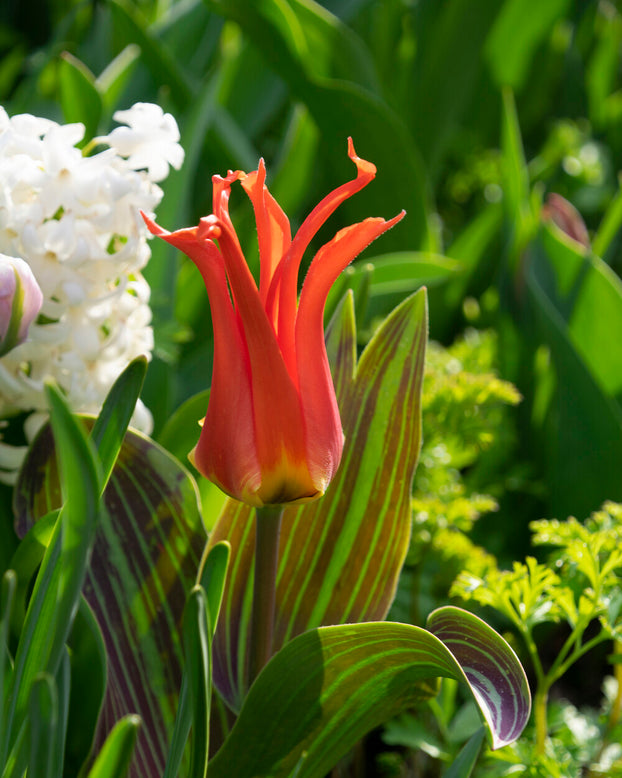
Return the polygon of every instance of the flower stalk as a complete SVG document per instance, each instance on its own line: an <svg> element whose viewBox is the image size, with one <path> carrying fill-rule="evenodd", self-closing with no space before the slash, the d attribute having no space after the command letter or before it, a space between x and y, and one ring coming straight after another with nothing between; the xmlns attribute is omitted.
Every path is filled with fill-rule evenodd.
<svg viewBox="0 0 622 778"><path fill-rule="evenodd" d="M256 509L256 531L254 580L249 664L249 678L251 684L272 655L275 613L276 591L280 530L283 511L283 506L266 506Z"/></svg>

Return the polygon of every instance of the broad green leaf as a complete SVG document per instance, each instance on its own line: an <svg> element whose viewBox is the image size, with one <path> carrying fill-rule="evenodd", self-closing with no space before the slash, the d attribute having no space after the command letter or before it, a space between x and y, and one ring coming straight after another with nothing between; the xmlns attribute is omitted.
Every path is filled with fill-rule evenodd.
<svg viewBox="0 0 622 778"><path fill-rule="evenodd" d="M180 110L186 107L192 102L194 92L189 75L182 67L180 62L163 42L156 35L138 7L124 0L109 0L109 5L115 25L127 44L138 44L141 49L143 59L147 65L152 76L159 85L168 86L170 90L170 97Z"/></svg>
<svg viewBox="0 0 622 778"><path fill-rule="evenodd" d="M108 658L108 687L97 740L99 744L117 720L128 713L138 713L143 720L134 757L133 774L139 776L162 775L181 679L181 648L180 625L187 592L195 582L205 538L198 509L195 484L185 469L165 451L143 435L130 430L126 436L103 498L104 512L99 525L84 593L104 636ZM54 489L42 491L42 484L54 485L56 478L50 427L44 427L35 441L24 466L16 491L17 527L22 533L54 504Z"/></svg>
<svg viewBox="0 0 622 778"><path fill-rule="evenodd" d="M395 252L395 253L371 257L367 261L373 268L369 292L370 298L367 317L385 316L406 297L423 286L430 288L448 283L463 270L460 260L428 252ZM355 264L355 272L359 267Z"/></svg>
<svg viewBox="0 0 622 778"><path fill-rule="evenodd" d="M139 717L135 715L128 715L116 724L108 736L98 756L88 774L88 778L124 778L128 775L132 757L141 723Z"/></svg>
<svg viewBox="0 0 622 778"><path fill-rule="evenodd" d="M622 459L622 411L618 402L603 390L602 379L597 378L573 341L572 335L562 313L543 289L536 274L531 271L527 278L532 313L536 324L538 337L548 346L555 371L555 390L548 412L544 431L547 468L551 494L551 510L558 515L587 515L606 499L622 500L622 492L618 464Z"/></svg>
<svg viewBox="0 0 622 778"><path fill-rule="evenodd" d="M351 322L343 328L343 336L333 329L330 335L330 353L344 356L344 367L333 366L346 442L340 467L324 498L303 507L286 509L282 523L276 597L275 648L281 646L297 634L321 625L384 619L394 595L399 574L408 546L411 528L410 490L420 446L420 398L427 330L426 290L421 290L397 307L376 332L353 370L352 355L354 329ZM223 539L231 543L231 560L220 620L214 640L214 683L229 705L238 711L247 689L247 643L252 595L254 516L249 507L229 499L210 537L208 548ZM341 320L347 322L352 309L346 306L340 310Z"/></svg>
<svg viewBox="0 0 622 778"><path fill-rule="evenodd" d="M427 169L433 178L437 176L444 155L457 128L463 126L468 109L474 104L476 115L485 115L487 106L473 99L482 77L482 49L502 5L498 0L479 0L476 13L471 0L453 0L448 3L427 3L419 7L419 29L415 27L417 49L403 111L406 116Z"/></svg>
<svg viewBox="0 0 622 778"><path fill-rule="evenodd" d="M604 394L617 399L622 405L622 341L618 335L622 330L622 282L612 269L597 257L588 253L578 244L570 239L553 224L543 227L531 270L538 279L542 288L567 324L569 337L582 358L588 366Z"/></svg>
<svg viewBox="0 0 622 778"><path fill-rule="evenodd" d="M430 615L429 631L409 625L387 622L362 623L317 628L295 638L276 654L254 682L228 740L209 764L208 778L234 775L238 778L285 778L294 774L299 778L322 778L363 735L435 691L435 678L448 677L463 681L471 690L488 730L492 748L498 748L517 739L529 718L530 696L525 674L513 651L498 634L478 618L457 608L443 608Z"/></svg>
<svg viewBox="0 0 622 778"><path fill-rule="evenodd" d="M84 64L70 53L64 52L61 56L59 62L59 80L61 105L66 122L80 122L84 124L86 129L85 138L89 139L96 136L102 112L102 98L97 89L95 77Z"/></svg>
<svg viewBox="0 0 622 778"><path fill-rule="evenodd" d="M356 203L346 202L340 209L349 216L374 213L381 206L383 216L397 213L404 207L408 208L408 219L402 223L396 236L388 235L384 241L420 246L427 236L427 196L422 162L404 122L369 86L369 79L357 78L360 69L351 70L344 54L350 47L344 40L344 28L317 3L298 0L265 0L258 4L250 0L205 0L210 8L238 24L246 35L259 49L270 66L286 81L296 98L305 104L320 130L330 166L345 177L350 169L344 150L347 137L357 130L354 140L358 154L376 164L378 171L377 181L357 195ZM335 34L325 35L327 23L335 30Z"/></svg>
<svg viewBox="0 0 622 778"><path fill-rule="evenodd" d="M529 74L529 67L533 64L535 51L545 40L554 25L565 15L569 5L569 0L548 0L544 3L539 0L505 0L485 45L484 56L499 87L510 87L515 90L520 90Z"/></svg>
<svg viewBox="0 0 622 778"><path fill-rule="evenodd" d="M59 773L52 773L54 765L53 753L56 740L56 731L58 724L58 695L54 680L49 674L43 674L35 679L31 688L28 710L28 718L30 726L30 755L28 767L28 773L39 778L52 778Z"/></svg>
<svg viewBox="0 0 622 778"><path fill-rule="evenodd" d="M6 729L0 743L0 762L2 762L11 744L11 737L16 735L24 719L32 685L40 673L56 674L79 601L81 589L85 579L88 559L93 545L96 523L99 513L99 496L102 477L98 459L78 420L72 416L60 392L49 384L46 388L59 463L63 507L59 515L34 586L16 653L12 685L5 714Z"/></svg>

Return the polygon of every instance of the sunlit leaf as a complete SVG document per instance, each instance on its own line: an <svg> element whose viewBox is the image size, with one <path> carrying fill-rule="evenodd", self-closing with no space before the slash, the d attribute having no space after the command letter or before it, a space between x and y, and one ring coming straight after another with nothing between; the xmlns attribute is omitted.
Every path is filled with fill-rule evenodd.
<svg viewBox="0 0 622 778"><path fill-rule="evenodd" d="M322 778L362 735L434 692L436 677L450 677L464 682L472 692L487 727L492 748L498 748L518 738L529 717L530 696L524 671L508 644L480 619L456 608L442 608L431 615L429 631L409 625L386 622L352 624L315 629L292 640L266 666L253 685L228 740L209 765L208 778L234 775L238 778L285 778L295 773L298 778Z"/></svg>

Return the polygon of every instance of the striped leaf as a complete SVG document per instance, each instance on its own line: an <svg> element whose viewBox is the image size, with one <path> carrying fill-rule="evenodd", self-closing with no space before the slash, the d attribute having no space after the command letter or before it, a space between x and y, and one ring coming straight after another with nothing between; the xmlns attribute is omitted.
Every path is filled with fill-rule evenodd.
<svg viewBox="0 0 622 778"><path fill-rule="evenodd" d="M357 362L355 358L355 331L351 300L340 308L328 334L329 351L333 359L334 377L346 440L341 466L323 499L302 507L287 509L283 517L277 585L275 650L300 633L319 626L384 619L391 603L408 546L411 528L410 490L420 447L420 401L427 330L426 292L422 289L402 303L382 324ZM229 499L210 537L209 546L226 539L231 545L231 558L221 615L214 643L214 684L234 711L239 710L247 689L247 643L252 595L254 543L254 517L249 507Z"/></svg>
<svg viewBox="0 0 622 778"><path fill-rule="evenodd" d="M195 484L183 467L165 451L145 436L130 430L126 436L103 497L104 511L97 532L94 549L83 592L95 615L104 636L108 659L108 681L104 706L99 724L97 745L101 745L114 724L124 715L138 713L143 720L129 776L162 776L180 687L182 658L180 624L187 593L195 582L205 538L199 514ZM18 534L23 535L34 522L60 504L60 498L51 432L47 425L41 431L31 449L16 488L15 505Z"/></svg>
<svg viewBox="0 0 622 778"><path fill-rule="evenodd" d="M433 612L427 630L405 624L378 622L318 628L296 638L275 655L253 684L228 740L208 766L208 778L258 778L263 775L272 778L322 778L365 733L412 706L433 689L433 678L446 677L462 681L471 690L487 727L492 748L498 748L516 739L529 719L530 695L525 674L513 651L503 639L480 619L462 610L448 607Z"/></svg>

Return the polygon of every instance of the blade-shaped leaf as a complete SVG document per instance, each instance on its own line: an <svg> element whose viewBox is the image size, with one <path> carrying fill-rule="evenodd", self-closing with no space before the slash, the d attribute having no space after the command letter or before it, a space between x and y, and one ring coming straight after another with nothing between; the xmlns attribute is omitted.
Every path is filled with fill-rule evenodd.
<svg viewBox="0 0 622 778"><path fill-rule="evenodd" d="M294 639L272 658L253 685L228 740L209 765L208 778L234 775L238 778L285 778L295 773L298 778L322 778L362 735L408 708L436 687L429 682L440 676L460 680L469 686L487 725L492 746L497 749L518 736L528 719L531 701L525 675L513 651L502 638L478 618L456 608L443 608L435 613L436 629L450 637L451 645L462 649L459 657L436 634L414 626L388 622L376 622L317 628ZM458 644L454 634L469 642L468 651ZM503 701L499 710L491 690ZM499 667L509 671L506 676L497 672Z"/></svg>
<svg viewBox="0 0 622 778"><path fill-rule="evenodd" d="M10 683L11 671L11 660L8 643L9 630L18 578L13 570L7 570L3 576L0 587L0 711L0 732L4 732L4 714L5 684Z"/></svg>
<svg viewBox="0 0 622 778"><path fill-rule="evenodd" d="M219 543L212 547L203 560L199 576L201 587L206 596L207 614L206 624L207 632L206 641L203 641L202 629L196 620L196 635L190 636L192 649L196 653L197 641L207 642L208 671L206 675L211 690L211 644L220 609L224 587L230 548L227 543ZM189 681L188 662L186 658L174 729L163 778L175 778L178 774L179 767L182 761L185 745L194 719L196 728L196 717L192 714L190 686L195 680ZM205 696L208 714L205 729L205 753L208 753L208 742L209 706L212 701ZM201 603L197 603L199 614L202 607Z"/></svg>
<svg viewBox="0 0 622 778"><path fill-rule="evenodd" d="M204 778L207 770L209 746L209 727L211 692L211 629L209 623L209 610L205 590L200 586L196 586L190 593L186 606L183 625L185 656L185 667L192 711L192 725L193 729L190 772L191 778Z"/></svg>
<svg viewBox="0 0 622 778"><path fill-rule="evenodd" d="M99 526L84 593L104 636L108 658L108 682L97 742L101 742L117 720L128 713L138 713L143 720L130 775L141 776L162 776L181 680L181 648L180 625L187 592L195 582L205 538L198 508L196 486L186 470L163 449L141 434L128 431L103 497L105 511ZM17 528L21 534L40 516L49 510L58 496L53 487L56 480L52 440L49 427L44 427L31 448L16 489Z"/></svg>
<svg viewBox="0 0 622 778"><path fill-rule="evenodd" d="M142 356L131 361L115 382L107 396L100 412L91 431L91 438L97 450L102 466L105 482L107 482L118 455L145 378L147 367L147 359Z"/></svg>
<svg viewBox="0 0 622 778"><path fill-rule="evenodd" d="M58 697L54 679L46 673L36 679L32 685L28 707L30 730L30 754L28 772L41 778L52 778L52 769L54 765L53 755L58 723Z"/></svg>
<svg viewBox="0 0 622 778"><path fill-rule="evenodd" d="M52 424L59 462L61 489L64 501L35 583L17 648L11 689L5 710L5 731L0 734L0 763L5 756L24 719L32 685L40 673L56 674L78 605L99 514L99 499L102 477L97 456L79 421L72 416L59 390L48 384L46 393L50 406ZM48 437L52 440L51 431L48 427Z"/></svg>
<svg viewBox="0 0 622 778"><path fill-rule="evenodd" d="M102 99L96 85L95 77L82 62L68 52L64 52L60 57L59 66L59 80L61 105L65 118L69 122L80 122L84 124L86 129L86 138L90 139L96 135L103 108Z"/></svg>
<svg viewBox="0 0 622 778"><path fill-rule="evenodd" d="M125 778L128 772L138 733L140 729L140 717L133 715L129 715L117 723L106 740L96 760L88 774L88 778Z"/></svg>
<svg viewBox="0 0 622 778"><path fill-rule="evenodd" d="M345 357L345 368L336 367L341 414L346 440L341 466L323 498L302 508L288 508L283 515L276 597L275 645L276 649L297 634L321 625L384 619L392 600L409 541L411 526L410 490L420 446L420 399L427 331L426 290L422 290L406 300L385 320L364 351L351 380L353 324L344 327L342 337L333 329L330 338L332 352ZM250 508L229 499L210 537L209 546L223 539L231 543L231 561L221 617L214 641L214 683L229 705L238 710L246 692L247 638L251 605L254 538L254 518Z"/></svg>

